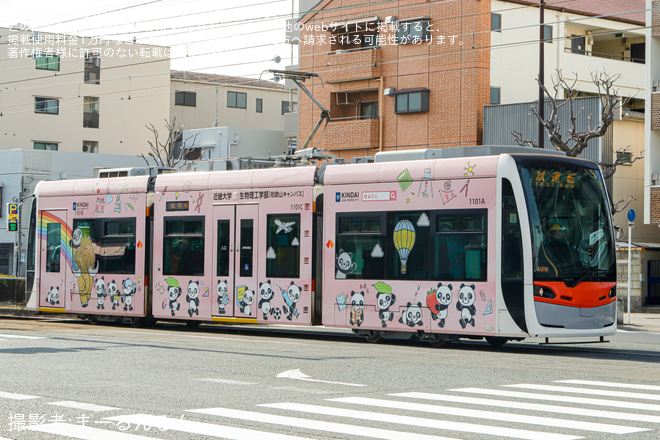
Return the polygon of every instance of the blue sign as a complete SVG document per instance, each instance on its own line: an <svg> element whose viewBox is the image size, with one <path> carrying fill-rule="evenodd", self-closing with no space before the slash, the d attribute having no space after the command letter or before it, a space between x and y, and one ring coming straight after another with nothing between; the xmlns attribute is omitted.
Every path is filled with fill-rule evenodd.
<svg viewBox="0 0 660 440"><path fill-rule="evenodd" d="M627 213L627 217L629 222L634 222L635 220L636 215L634 209L629 209Z"/></svg>

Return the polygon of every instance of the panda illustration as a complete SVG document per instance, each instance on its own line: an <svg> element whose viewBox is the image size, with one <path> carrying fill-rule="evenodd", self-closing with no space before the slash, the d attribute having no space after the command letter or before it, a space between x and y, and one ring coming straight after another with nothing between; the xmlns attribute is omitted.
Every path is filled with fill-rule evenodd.
<svg viewBox="0 0 660 440"><path fill-rule="evenodd" d="M448 308L453 299L452 292L453 286L450 284L446 286L439 282L437 289L432 289L427 296L427 306L431 312L431 316L433 320L440 320L438 326L442 328L445 326L446 320L448 313Z"/></svg>
<svg viewBox="0 0 660 440"><path fill-rule="evenodd" d="M133 296L137 289L137 285L129 278L122 281L122 292L121 299L124 304L124 311L132 311L133 309L132 304L133 300Z"/></svg>
<svg viewBox="0 0 660 440"><path fill-rule="evenodd" d="M351 293L351 307L349 323L352 325L360 326L364 319L364 312L365 300L363 291L358 293L353 291Z"/></svg>
<svg viewBox="0 0 660 440"><path fill-rule="evenodd" d="M286 305L283 306L283 310L285 314L287 314L286 318L291 321L294 315L297 319L299 317L299 313L297 309L297 304L301 298L301 290L299 286L295 285L294 281L292 281L287 290L281 289L282 295L285 301Z"/></svg>
<svg viewBox="0 0 660 440"><path fill-rule="evenodd" d="M395 303L396 297L394 293L378 292L376 298L379 311L379 317L382 323L382 327L387 327L387 321L392 321L394 317L394 313L389 310L391 306Z"/></svg>
<svg viewBox="0 0 660 440"><path fill-rule="evenodd" d="M104 302L107 295L106 285L105 284L104 277L102 277L95 280L95 289L97 296L97 309L104 309Z"/></svg>
<svg viewBox="0 0 660 440"><path fill-rule="evenodd" d="M228 294L228 288L226 279L225 281L218 280L217 289L216 289L218 297L217 300L218 306L218 310L219 314L225 314L225 306L230 302Z"/></svg>
<svg viewBox="0 0 660 440"><path fill-rule="evenodd" d="M238 305L241 312L249 316L251 315L251 306L254 301L254 292L250 290L246 289L243 294L243 298L238 301Z"/></svg>
<svg viewBox="0 0 660 440"><path fill-rule="evenodd" d="M274 296L274 292L272 289L270 280L267 280L267 282L259 284L259 294L261 299L258 304L258 308L262 311L264 320L268 320L268 314L272 314L275 310L272 308L271 301Z"/></svg>
<svg viewBox="0 0 660 440"><path fill-rule="evenodd" d="M47 295L46 301L52 305L59 304L59 289L57 286L53 287L51 286L50 290Z"/></svg>
<svg viewBox="0 0 660 440"><path fill-rule="evenodd" d="M171 311L171 315L175 317L175 312L180 309L180 305L177 300L182 292L179 286L178 281L168 279L168 283L169 287L168 286L169 307Z"/></svg>
<svg viewBox="0 0 660 440"><path fill-rule="evenodd" d="M191 318L195 314L199 315L199 308L198 310L200 300L199 299L199 282L195 281L195 282L191 280L188 285L187 292L186 300L189 304L188 314Z"/></svg>
<svg viewBox="0 0 660 440"><path fill-rule="evenodd" d="M423 317L422 307L422 303L413 304L408 301L406 308L403 313L399 320L399 322L407 325L412 328L416 325L421 326L423 325L422 319Z"/></svg>
<svg viewBox="0 0 660 440"><path fill-rule="evenodd" d="M357 264L351 260L353 257L351 252L347 252L342 249L340 249L338 254L336 258L336 266L337 268L336 279L343 279L347 278L347 274L351 273L356 270Z"/></svg>
<svg viewBox="0 0 660 440"><path fill-rule="evenodd" d="M469 322L473 328L475 325L474 315L476 314L476 308L474 305L476 297L474 292L475 284L469 285L462 284L458 293L458 300L456 304L457 309L462 313L459 323L464 330Z"/></svg>
<svg viewBox="0 0 660 440"><path fill-rule="evenodd" d="M78 228L77 228L72 231L72 238L69 242L71 248L77 250L80 246L83 236L82 230Z"/></svg>
<svg viewBox="0 0 660 440"><path fill-rule="evenodd" d="M112 309L115 310L119 305L121 294L114 279L107 284L107 293L108 297L112 300L112 305L113 303Z"/></svg>

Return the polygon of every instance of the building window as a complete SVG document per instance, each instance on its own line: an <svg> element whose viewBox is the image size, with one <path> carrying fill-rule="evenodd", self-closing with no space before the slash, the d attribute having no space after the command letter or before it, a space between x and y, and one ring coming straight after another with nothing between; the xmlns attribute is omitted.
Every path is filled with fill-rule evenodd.
<svg viewBox="0 0 660 440"><path fill-rule="evenodd" d="M242 92L228 91L227 100L227 106L231 108L238 108L247 109L247 94Z"/></svg>
<svg viewBox="0 0 660 440"><path fill-rule="evenodd" d="M501 100L500 98L501 88L499 87L490 87L490 104L495 105L500 104Z"/></svg>
<svg viewBox="0 0 660 440"><path fill-rule="evenodd" d="M187 106L196 107L196 92L184 91L175 91L175 105Z"/></svg>
<svg viewBox="0 0 660 440"><path fill-rule="evenodd" d="M36 150L42 150L57 151L58 149L58 145L57 143L47 142L34 142L32 147Z"/></svg>
<svg viewBox="0 0 660 440"><path fill-rule="evenodd" d="M363 119L378 119L378 102L366 102L360 104L360 117Z"/></svg>
<svg viewBox="0 0 660 440"><path fill-rule="evenodd" d="M55 98L35 97L34 112L37 113L48 114L52 114L56 115L59 114L59 100Z"/></svg>
<svg viewBox="0 0 660 440"><path fill-rule="evenodd" d="M84 73L84 79L85 83L90 84L100 84L100 57L96 56L85 58Z"/></svg>
<svg viewBox="0 0 660 440"><path fill-rule="evenodd" d="M347 50L355 50L363 48L376 48L380 46L381 42L380 30L379 26L380 20L377 16L362 20L341 22L331 24L329 28L332 35L330 41L332 51Z"/></svg>
<svg viewBox="0 0 660 440"><path fill-rule="evenodd" d="M417 43L430 40L430 24L429 19L416 19L409 21L402 21L397 23L396 39L398 44Z"/></svg>
<svg viewBox="0 0 660 440"><path fill-rule="evenodd" d="M395 114L403 113L426 112L429 110L429 92L428 88L423 90L405 91L396 94L396 105Z"/></svg>
<svg viewBox="0 0 660 440"><path fill-rule="evenodd" d="M493 13L491 13L491 30L494 31L501 32L502 28L501 27L501 14Z"/></svg>
<svg viewBox="0 0 660 440"><path fill-rule="evenodd" d="M45 70L60 71L60 57L53 55L40 55L35 58L36 64L36 69Z"/></svg>
<svg viewBox="0 0 660 440"><path fill-rule="evenodd" d="M99 128L99 97L94 97L84 96L84 103L83 127L90 128Z"/></svg>
<svg viewBox="0 0 660 440"><path fill-rule="evenodd" d="M281 104L281 114L293 113L297 112L297 102L286 101L282 101Z"/></svg>
<svg viewBox="0 0 660 440"><path fill-rule="evenodd" d="M87 153L93 153L95 154L99 152L99 145L98 147L99 142L95 141L83 140L82 148L82 152Z"/></svg>
<svg viewBox="0 0 660 440"><path fill-rule="evenodd" d="M553 41L553 37L552 26L548 25L543 25L544 39L544 43L552 43Z"/></svg>
<svg viewBox="0 0 660 440"><path fill-rule="evenodd" d="M262 113L263 111L263 102L262 98L256 98L256 112L258 113Z"/></svg>

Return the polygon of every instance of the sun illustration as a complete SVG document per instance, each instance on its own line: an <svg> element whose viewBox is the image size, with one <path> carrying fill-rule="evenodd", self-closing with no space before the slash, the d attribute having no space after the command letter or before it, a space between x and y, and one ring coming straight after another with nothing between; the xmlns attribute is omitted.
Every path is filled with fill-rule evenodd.
<svg viewBox="0 0 660 440"><path fill-rule="evenodd" d="M464 172L464 177L467 177L469 173L470 174L473 176L475 176L474 168L478 165L476 164L470 165L470 163L468 160L467 167L463 167L465 168L463 169L468 171L465 174Z"/></svg>

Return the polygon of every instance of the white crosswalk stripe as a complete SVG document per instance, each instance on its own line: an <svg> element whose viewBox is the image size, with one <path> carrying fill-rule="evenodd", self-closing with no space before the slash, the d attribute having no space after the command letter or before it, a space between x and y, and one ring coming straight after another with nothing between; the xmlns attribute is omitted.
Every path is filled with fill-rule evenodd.
<svg viewBox="0 0 660 440"><path fill-rule="evenodd" d="M30 340L47 339L44 337L31 336L25 335L5 334L0 334L0 338L15 339L26 339Z"/></svg>
<svg viewBox="0 0 660 440"><path fill-rule="evenodd" d="M75 424L71 422L40 424L25 429L70 439L92 440L163 440L182 435L186 438L214 438L244 440L306 440L326 438L366 438L392 440L453 440L458 438L544 440L600 439L604 436L625 440L635 438L660 438L660 405L646 403L656 390L654 386L582 380L555 381L565 385L517 384L491 388L467 388L446 390L442 393L407 392L390 394L379 399L356 396L324 399L324 404L306 404L295 402L259 403L254 411L219 407L185 410L186 416L181 418L144 414L122 414L105 417L96 422L97 426ZM62 407L97 412L122 410L113 407L69 401L43 403ZM628 398L636 401L617 401L606 397L619 397L618 393L625 393ZM32 396L4 393L9 398L39 398ZM195 415L214 416L203 421L195 421ZM602 397L578 397L576 393ZM641 392L613 391L618 388ZM524 387L526 392L510 390ZM121 424L132 428L121 430ZM602 409L610 406L619 410Z"/></svg>

